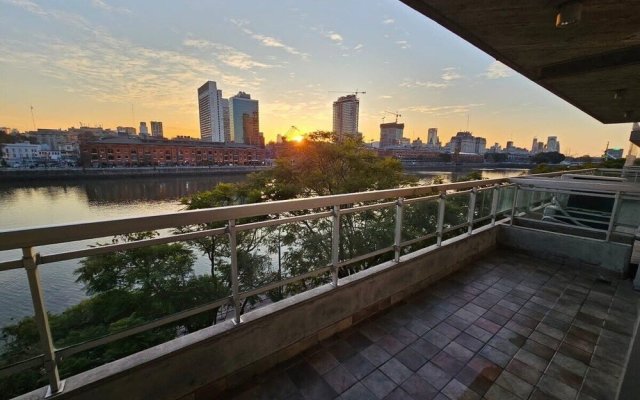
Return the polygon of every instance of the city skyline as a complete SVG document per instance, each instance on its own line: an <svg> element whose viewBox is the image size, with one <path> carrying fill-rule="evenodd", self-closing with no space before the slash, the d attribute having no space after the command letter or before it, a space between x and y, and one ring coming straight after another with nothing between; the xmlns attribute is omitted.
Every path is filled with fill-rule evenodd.
<svg viewBox="0 0 640 400"><path fill-rule="evenodd" d="M386 110L401 112L405 138L426 140L428 127L437 127L442 138L467 130L487 139L488 143L512 141L526 148L533 137L559 136L566 154L601 154L606 145L627 148L628 124L603 125L495 60L401 3L393 1L351 2L293 2L239 4L160 4L144 2L95 1L83 3L0 0L0 26L0 89L6 94L0 98L0 125L26 130L37 128L66 128L79 125L138 126L140 121L163 121L165 136L188 135L200 138L196 88L210 79L230 93L245 91L261 101L260 128L269 142L295 125L303 132L332 129L332 104L338 96L330 91L367 91L361 96L359 128L366 142L379 138L379 125ZM139 17L147 15L163 23L140 26ZM586 134L599 138L588 142L580 139ZM352 24L350 15L359 15L358 24ZM330 12L340 5L341 13Z"/></svg>

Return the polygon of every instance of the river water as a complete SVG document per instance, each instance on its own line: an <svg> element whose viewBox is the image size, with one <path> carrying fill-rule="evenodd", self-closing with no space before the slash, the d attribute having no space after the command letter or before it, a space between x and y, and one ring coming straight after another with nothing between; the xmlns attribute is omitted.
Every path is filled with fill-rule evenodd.
<svg viewBox="0 0 640 400"><path fill-rule="evenodd" d="M206 177L133 178L122 179L55 181L4 184L0 181L0 230L9 230L40 226L64 224L175 212L183 210L180 199L200 191L208 190L220 182L237 182L244 179L243 175L238 176ZM58 313L86 298L84 288L75 281L74 271L78 266L77 262L62 262L43 265L40 270L46 306L49 312ZM33 314L26 275L24 271L20 269L0 272L0 328ZM429 184L434 176L442 176L446 182L467 174L471 171L453 172L423 171L411 171L425 184ZM499 178L524 174L526 169L481 170L484 178ZM6 252L0 252L0 261L20 258L19 252ZM207 263L201 257L196 264L196 273L207 273ZM57 245L39 250L67 250L66 245Z"/></svg>

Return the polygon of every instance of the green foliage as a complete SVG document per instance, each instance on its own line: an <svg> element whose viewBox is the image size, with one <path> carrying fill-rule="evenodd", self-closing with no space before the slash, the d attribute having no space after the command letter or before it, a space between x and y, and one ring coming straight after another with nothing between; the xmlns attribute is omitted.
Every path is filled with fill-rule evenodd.
<svg viewBox="0 0 640 400"><path fill-rule="evenodd" d="M561 153L555 152L542 152L536 154L532 157L532 161L537 164L557 164L565 160L565 155Z"/></svg>
<svg viewBox="0 0 640 400"><path fill-rule="evenodd" d="M251 176L249 185L263 191L266 200L278 200L302 197L330 195L363 191L387 189L415 183L417 179L404 175L401 161L389 158L381 158L375 153L362 146L360 142L349 138L343 139L338 144L336 138L326 132L314 132L298 145L295 152L288 156L276 160L275 168Z"/></svg>
<svg viewBox="0 0 640 400"><path fill-rule="evenodd" d="M506 153L500 153L488 152L483 155L486 161L498 163L501 162L506 162L508 159L508 154Z"/></svg>
<svg viewBox="0 0 640 400"><path fill-rule="evenodd" d="M622 169L624 166L627 158L621 158L619 159L608 159L602 161L601 166L603 168ZM637 159L636 162L638 161Z"/></svg>

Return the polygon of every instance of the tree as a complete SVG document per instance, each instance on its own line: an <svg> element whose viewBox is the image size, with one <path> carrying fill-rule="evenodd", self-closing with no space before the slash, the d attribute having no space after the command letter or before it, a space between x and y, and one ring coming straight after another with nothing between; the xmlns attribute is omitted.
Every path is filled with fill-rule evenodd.
<svg viewBox="0 0 640 400"><path fill-rule="evenodd" d="M537 164L557 164L565 160L565 155L561 153L555 152L541 152L543 153L538 153L532 157L532 161Z"/></svg>

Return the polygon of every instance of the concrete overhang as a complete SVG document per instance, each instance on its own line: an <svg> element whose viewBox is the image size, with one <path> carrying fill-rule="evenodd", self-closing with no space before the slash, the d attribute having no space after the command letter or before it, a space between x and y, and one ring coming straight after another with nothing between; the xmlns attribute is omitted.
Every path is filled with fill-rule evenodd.
<svg viewBox="0 0 640 400"><path fill-rule="evenodd" d="M513 1L509 0L475 1L453 0L400 0L516 71L535 82L605 124L632 122L640 119L640 0L621 1L615 0L588 0L578 1L550 0L546 1L532 0ZM556 28L556 17L560 8L567 3L580 3L581 15L579 22L560 28Z"/></svg>

